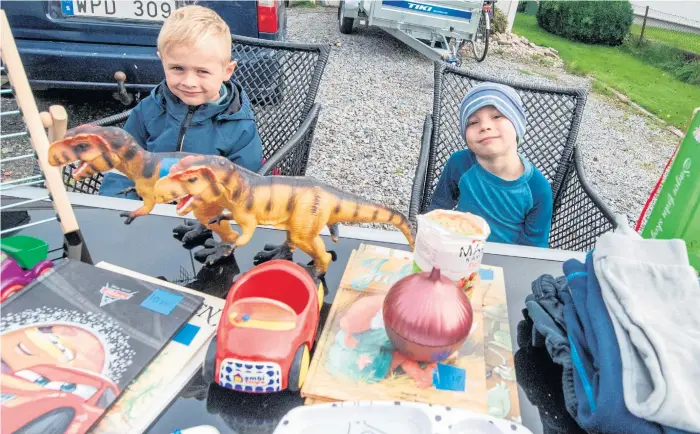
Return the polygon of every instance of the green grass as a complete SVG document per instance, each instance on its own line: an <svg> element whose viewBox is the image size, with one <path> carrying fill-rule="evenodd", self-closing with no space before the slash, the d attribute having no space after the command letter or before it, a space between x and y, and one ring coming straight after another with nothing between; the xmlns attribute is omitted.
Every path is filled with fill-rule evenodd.
<svg viewBox="0 0 700 434"><path fill-rule="evenodd" d="M631 100L683 131L693 111L700 103L700 86L694 86L677 80L669 73L648 64L619 47L585 44L571 41L549 33L538 26L535 16L518 13L512 30L515 34L526 37L535 44L555 48L564 62L568 71L580 75L592 75L606 85L616 89L628 96Z"/></svg>
<svg viewBox="0 0 700 434"><path fill-rule="evenodd" d="M680 49L690 52L700 54L700 34L687 33L671 30L652 27L645 27L645 39L657 40ZM641 31L641 25L637 24L633 24L630 29L630 33L638 37Z"/></svg>
<svg viewBox="0 0 700 434"><path fill-rule="evenodd" d="M649 64L670 73L680 81L694 85L700 86L700 60L688 61L683 50L677 48L669 45L663 42L645 39L641 44L629 37L623 45L622 49Z"/></svg>

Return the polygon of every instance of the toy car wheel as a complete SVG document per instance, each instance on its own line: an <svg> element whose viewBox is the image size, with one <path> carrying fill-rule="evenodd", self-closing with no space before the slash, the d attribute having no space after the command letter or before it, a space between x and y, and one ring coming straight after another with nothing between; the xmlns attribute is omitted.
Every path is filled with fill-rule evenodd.
<svg viewBox="0 0 700 434"><path fill-rule="evenodd" d="M49 262L45 262L39 266L37 271L37 275L41 276L49 271L53 268L53 264Z"/></svg>
<svg viewBox="0 0 700 434"><path fill-rule="evenodd" d="M307 346L304 343L297 351L291 365L288 380L287 389L294 392L298 392L303 385L306 375L307 375L310 362L310 354Z"/></svg>
<svg viewBox="0 0 700 434"><path fill-rule="evenodd" d="M216 383L218 384L216 372L215 373L216 365L216 334L211 339L203 364L202 374L204 379L208 384L212 383Z"/></svg>
<svg viewBox="0 0 700 434"><path fill-rule="evenodd" d="M1 297L0 302L4 302L6 300L11 296L23 288L24 288L25 285L19 284L15 284L8 288L4 291L3 292L2 299Z"/></svg>

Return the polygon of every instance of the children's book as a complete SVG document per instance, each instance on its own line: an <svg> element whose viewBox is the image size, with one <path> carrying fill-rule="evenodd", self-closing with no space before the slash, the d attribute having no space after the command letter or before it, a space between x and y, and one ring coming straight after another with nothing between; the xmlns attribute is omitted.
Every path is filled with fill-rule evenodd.
<svg viewBox="0 0 700 434"><path fill-rule="evenodd" d="M151 424L179 394L193 376L201 372L203 360L210 340L215 333L220 319L225 300L148 276L101 261L95 266L186 293L198 295L203 298L203 304L174 338L123 393L92 431L97 434L118 434L134 432L144 432Z"/></svg>
<svg viewBox="0 0 700 434"><path fill-rule="evenodd" d="M382 308L383 300L393 284L403 277L413 272L410 253L369 245L363 245L352 253L316 348L302 392L309 405L331 401L388 400L420 402L464 408L481 413L520 422L520 413L503 274L502 268L481 265L480 276L470 296L473 312L473 325L468 338L457 352L440 363L419 363L405 360L397 354L390 343L383 325Z"/></svg>
<svg viewBox="0 0 700 434"><path fill-rule="evenodd" d="M21 291L4 302L0 313L1 375L0 388L2 399L2 434L19 431L35 433L56 432L85 433L97 423L129 385L175 336L202 304L202 297L180 291L73 260L65 259Z"/></svg>

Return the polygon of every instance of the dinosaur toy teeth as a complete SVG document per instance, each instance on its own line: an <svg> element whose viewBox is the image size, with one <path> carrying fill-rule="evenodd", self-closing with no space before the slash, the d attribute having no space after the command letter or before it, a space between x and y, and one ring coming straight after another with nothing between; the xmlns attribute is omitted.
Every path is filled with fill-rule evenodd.
<svg viewBox="0 0 700 434"><path fill-rule="evenodd" d="M176 211L180 211L187 208L191 204L194 199L195 198L191 195L188 194L183 196L177 199Z"/></svg>
<svg viewBox="0 0 700 434"><path fill-rule="evenodd" d="M86 162L80 162L80 163L77 169L74 169L73 173L73 177L74 179L80 176L88 167L88 163Z"/></svg>

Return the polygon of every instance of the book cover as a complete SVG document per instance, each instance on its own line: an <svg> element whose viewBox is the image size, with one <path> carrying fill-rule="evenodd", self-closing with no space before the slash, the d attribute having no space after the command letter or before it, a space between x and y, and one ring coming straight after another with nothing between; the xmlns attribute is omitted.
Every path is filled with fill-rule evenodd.
<svg viewBox="0 0 700 434"><path fill-rule="evenodd" d="M381 307L387 292L395 282L412 272L411 256L405 252L368 245L363 245L352 253L312 360L308 376L302 389L302 395L307 398L307 404L332 401L365 400L396 400L429 403L463 408L520 422L520 415L502 268L481 265L479 282L470 295L474 317L471 333L458 352L443 362L430 364L407 361L395 354L382 325Z"/></svg>
<svg viewBox="0 0 700 434"><path fill-rule="evenodd" d="M144 432L150 425L179 394L193 376L201 370L204 357L210 338L215 334L221 315L225 300L168 282L164 281L104 262L100 262L96 266L179 291L201 296L203 300L202 305L175 337L122 394L98 424L91 431L97 434L120 434L130 432Z"/></svg>
<svg viewBox="0 0 700 434"><path fill-rule="evenodd" d="M2 346L2 380L0 384L2 395L3 432L69 432L77 434L87 432L114 403L124 390L159 353L202 304L202 297L177 291L77 261L66 259L3 304L0 316L0 342Z"/></svg>
<svg viewBox="0 0 700 434"><path fill-rule="evenodd" d="M685 135L680 144L675 158L657 196L656 202L642 231L642 237L649 239L683 239L686 244L690 265L700 272L700 119L700 107L695 109L690 121Z"/></svg>

